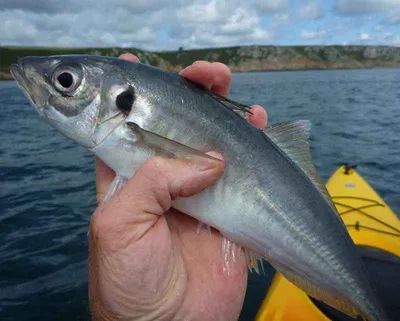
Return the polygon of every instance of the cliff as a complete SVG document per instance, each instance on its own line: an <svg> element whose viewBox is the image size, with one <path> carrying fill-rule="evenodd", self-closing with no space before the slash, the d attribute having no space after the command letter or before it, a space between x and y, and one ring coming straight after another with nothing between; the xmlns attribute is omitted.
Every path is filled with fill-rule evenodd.
<svg viewBox="0 0 400 321"><path fill-rule="evenodd" d="M135 48L39 48L17 47L0 47L0 79L6 79L11 77L8 70L10 64L16 62L18 58L30 55L82 54L117 56L125 52L131 52L137 55L142 62L169 70L174 70L178 71L197 60L219 61L228 65L233 72L294 70L319 69L329 69L376 68L389 67L396 68L400 67L400 47L371 46L242 46L224 48L202 49L152 52L140 50Z"/></svg>

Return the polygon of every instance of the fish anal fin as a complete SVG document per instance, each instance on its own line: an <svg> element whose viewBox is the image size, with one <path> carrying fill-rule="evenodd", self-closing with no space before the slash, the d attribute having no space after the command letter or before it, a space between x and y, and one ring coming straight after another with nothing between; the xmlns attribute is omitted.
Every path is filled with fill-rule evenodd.
<svg viewBox="0 0 400 321"><path fill-rule="evenodd" d="M246 249L245 248L245 252L248 266L249 271L251 272L255 271L257 274L261 274L265 275L264 265L263 261L264 261L263 257L259 256L259 255ZM261 268L261 273L260 270L260 266Z"/></svg>
<svg viewBox="0 0 400 321"><path fill-rule="evenodd" d="M312 182L325 198L331 206L335 209L335 207L327 190L322 180L313 163L311 153L310 146L308 141L310 136L311 124L308 120L301 120L297 121L279 123L268 127L262 130L264 134L280 148L293 162L297 164L302 171L309 177Z"/></svg>
<svg viewBox="0 0 400 321"><path fill-rule="evenodd" d="M345 300L327 292L321 288L312 283L305 279L296 276L290 272L285 269L279 269L279 271L289 282L293 284L297 287L302 290L308 295L324 303L329 305L338 310L354 318L357 318L357 316L362 315L361 311L358 309L351 303Z"/></svg>

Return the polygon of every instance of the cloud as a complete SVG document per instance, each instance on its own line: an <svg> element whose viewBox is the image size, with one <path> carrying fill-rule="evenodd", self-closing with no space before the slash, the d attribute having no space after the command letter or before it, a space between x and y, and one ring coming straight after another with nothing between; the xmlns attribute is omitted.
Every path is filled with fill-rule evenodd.
<svg viewBox="0 0 400 321"><path fill-rule="evenodd" d="M365 33L361 33L360 36L360 40L369 40L371 38L369 34Z"/></svg>
<svg viewBox="0 0 400 321"><path fill-rule="evenodd" d="M273 38L273 33L262 27L260 19L254 12L247 10L242 7L238 7L233 9L230 14L222 18L212 25L206 21L200 21L194 24L192 19L183 19L184 23L180 33L175 26L174 36L172 40L186 47L192 48L197 47L202 47L229 46L235 44L257 44L259 43L266 44L271 42ZM191 28L191 32L187 32L185 26Z"/></svg>
<svg viewBox="0 0 400 321"><path fill-rule="evenodd" d="M322 17L323 15L322 9L316 1L312 2L310 2L304 6L299 8L297 11L297 17L298 17L302 19L317 19Z"/></svg>
<svg viewBox="0 0 400 321"><path fill-rule="evenodd" d="M326 36L327 35L327 31L326 30L312 31L307 31L303 30L300 35L301 38L305 39L309 39L322 38Z"/></svg>
<svg viewBox="0 0 400 321"><path fill-rule="evenodd" d="M62 1L36 0L0 0L0 45L7 45L83 47L100 46L106 47L117 46L134 47L151 50L172 50L182 46L186 49L193 48L244 45L290 44L294 42L298 44L307 43L310 39L314 39L313 43L326 44L330 41L354 43L361 43L360 34L364 27L370 38L362 41L369 44L374 42L387 43L396 39L397 34L392 26L400 23L400 0L333 0L335 14L346 15L373 13L351 18L334 16L324 12L323 0L306 0L299 9L293 0L155 0L66 0ZM395 34L389 39L383 39L383 34L390 31ZM302 20L321 19L316 26L308 25L316 22Z"/></svg>
<svg viewBox="0 0 400 321"><path fill-rule="evenodd" d="M255 0L249 0L244 3L240 0L175 0L176 5L171 5L171 0L86 0L47 1L43 0L0 0L0 44L7 45L64 46L128 46L152 50L157 49L175 49L180 46L191 48L203 46L216 46L250 44L268 44L273 40L274 34L271 27L267 29L262 23L262 16L270 16L281 24L288 20L287 12L289 0L267 0L262 2Z"/></svg>
<svg viewBox="0 0 400 321"><path fill-rule="evenodd" d="M184 46L185 48L208 47L254 44L269 44L273 39L274 35L272 31L262 26L260 13L257 9L256 1L251 1L242 6L240 1L231 1L211 0L189 4L180 8L177 13L177 19L170 23L170 41L178 46ZM270 15L280 8L286 1L276 2L272 1L264 3L263 11L270 10ZM268 3L275 4L268 7Z"/></svg>
<svg viewBox="0 0 400 321"><path fill-rule="evenodd" d="M337 14L344 15L350 15L363 14L374 13L400 7L400 0L336 0L334 10Z"/></svg>

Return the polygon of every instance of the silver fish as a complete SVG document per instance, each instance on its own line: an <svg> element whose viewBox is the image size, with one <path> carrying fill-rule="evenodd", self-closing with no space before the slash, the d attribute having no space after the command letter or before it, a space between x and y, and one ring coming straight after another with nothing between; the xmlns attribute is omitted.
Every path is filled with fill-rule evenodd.
<svg viewBox="0 0 400 321"><path fill-rule="evenodd" d="M11 67L12 74L35 108L44 119L66 136L87 148L101 159L118 174L112 189L121 184L121 178L129 179L146 160L155 155L174 157L199 155L206 158L205 151L216 150L223 154L227 164L223 176L211 187L196 196L174 200L173 207L219 230L222 235L259 257L265 258L290 281L310 295L354 317L359 315L371 321L388 320L368 280L365 269L352 241L312 163L308 139L310 126L308 121L280 123L261 130L255 128L241 115L249 112L248 107L215 94L175 73L168 72L142 64L113 58L82 55L68 56L26 57Z"/></svg>

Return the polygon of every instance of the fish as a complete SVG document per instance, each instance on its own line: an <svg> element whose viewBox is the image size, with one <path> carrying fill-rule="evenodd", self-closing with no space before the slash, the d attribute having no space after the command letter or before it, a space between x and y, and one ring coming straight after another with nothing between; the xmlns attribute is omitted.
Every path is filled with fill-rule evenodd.
<svg viewBox="0 0 400 321"><path fill-rule="evenodd" d="M263 129L256 129L245 118L251 112L248 106L221 96L175 73L144 64L110 57L86 55L24 57L9 68L17 83L41 117L65 136L86 148L116 172L116 177L111 186L109 195L131 177L145 161L156 155L172 158L193 156L211 158L205 152L213 150L222 154L226 165L223 175L210 187L195 196L173 200L173 207L218 230L227 240L244 248L252 260L265 259L286 278L309 295L353 317L361 316L364 320L375 321L389 320L370 283L363 263L312 161L309 141L311 123L305 119L274 124Z"/></svg>

